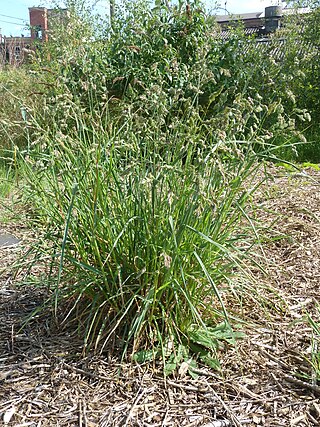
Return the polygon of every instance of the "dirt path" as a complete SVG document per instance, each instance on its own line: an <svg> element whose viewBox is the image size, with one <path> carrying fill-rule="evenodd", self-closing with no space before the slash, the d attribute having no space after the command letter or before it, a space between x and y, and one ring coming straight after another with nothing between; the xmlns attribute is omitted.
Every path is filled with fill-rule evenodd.
<svg viewBox="0 0 320 427"><path fill-rule="evenodd" d="M199 370L197 378L179 375L165 382L156 367L124 366L120 374L118 361L96 356L81 358L81 343L72 332L60 330L52 324L50 315L19 331L22 316L32 311L46 297L43 288L35 285L41 281L41 270L34 273L35 280L18 287L21 277L13 277L10 266L23 250L20 246L0 251L0 425L45 427L50 426L191 426L211 427L242 426L320 426L320 382L311 379L315 374L311 364L312 329L306 319L306 311L318 322L320 314L315 305L319 303L320 253L320 173L309 169L305 174L293 174L289 179L285 172L275 169L275 175L256 195L258 206L255 211L256 221L265 227L268 240L263 243L265 258L272 261L264 264L269 276L256 272L266 303L266 311L253 312L249 301L242 301L242 308L253 325L246 327L247 337L234 348L228 349L222 359L222 373L212 372L204 367ZM27 243L30 238L29 230L12 225L2 225L2 232L12 232Z"/></svg>

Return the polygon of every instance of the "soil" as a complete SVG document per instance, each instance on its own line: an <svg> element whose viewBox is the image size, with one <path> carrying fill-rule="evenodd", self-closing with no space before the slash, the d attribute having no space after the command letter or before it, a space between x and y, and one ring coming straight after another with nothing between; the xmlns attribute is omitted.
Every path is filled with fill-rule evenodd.
<svg viewBox="0 0 320 427"><path fill-rule="evenodd" d="M93 355L82 357L82 343L72 329L63 330L53 322L50 313L45 317L37 318L21 330L21 321L46 299L46 289L41 284L43 269L40 265L33 271L27 271L23 264L28 248L35 237L23 225L23 214L18 223L11 222L1 225L0 233L11 233L24 242L18 246L0 249L0 425L45 427L50 426L100 426L198 426L205 427L248 426L320 426L320 352L316 347L320 342L320 337L314 334L309 318L319 323L320 233L320 172L310 169L297 173L290 173L283 169L272 167L269 172L269 178L256 194L252 216L259 227L264 229L261 252L256 254L256 262L264 269L251 266L256 294L241 301L234 301L233 311L241 312L249 323L242 326L246 336L233 347L226 347L220 356L221 372L213 371L201 365L191 378L183 368L175 375L165 380L156 366L120 363L116 358ZM264 306L253 302L263 296ZM12 268L14 263L21 263L19 271Z"/></svg>

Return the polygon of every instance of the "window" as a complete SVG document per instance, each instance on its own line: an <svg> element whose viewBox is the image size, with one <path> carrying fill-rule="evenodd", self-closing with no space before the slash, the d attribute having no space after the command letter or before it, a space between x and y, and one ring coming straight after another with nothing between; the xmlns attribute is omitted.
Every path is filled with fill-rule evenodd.
<svg viewBox="0 0 320 427"><path fill-rule="evenodd" d="M20 46L15 46L14 53L15 59L16 61L20 59L21 51Z"/></svg>
<svg viewBox="0 0 320 427"><path fill-rule="evenodd" d="M37 26L35 28L35 38L38 39L42 40L43 36L43 31L41 25Z"/></svg>

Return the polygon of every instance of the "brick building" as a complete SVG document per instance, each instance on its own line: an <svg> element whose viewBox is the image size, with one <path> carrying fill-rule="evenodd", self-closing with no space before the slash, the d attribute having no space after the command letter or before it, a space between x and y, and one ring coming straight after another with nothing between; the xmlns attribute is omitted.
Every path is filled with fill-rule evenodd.
<svg viewBox="0 0 320 427"><path fill-rule="evenodd" d="M37 43L45 42L48 41L50 25L50 19L57 16L57 10L53 9L48 9L44 7L31 7L29 10L29 14L30 36L26 37L22 36L18 37L8 37L0 35L0 67L6 64L17 66L21 65L25 61L28 54L34 50ZM61 11L65 15L66 9Z"/></svg>
<svg viewBox="0 0 320 427"><path fill-rule="evenodd" d="M38 7L29 8L30 25L31 33L31 40L39 40L48 41L48 29L49 31L48 22L48 18L50 11L50 9Z"/></svg>

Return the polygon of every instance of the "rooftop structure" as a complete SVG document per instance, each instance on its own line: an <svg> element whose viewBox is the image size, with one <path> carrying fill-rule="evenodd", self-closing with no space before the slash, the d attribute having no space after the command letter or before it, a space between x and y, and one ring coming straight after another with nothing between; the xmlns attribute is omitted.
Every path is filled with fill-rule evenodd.
<svg viewBox="0 0 320 427"><path fill-rule="evenodd" d="M255 33L261 36L270 34L283 25L283 17L296 13L304 14L310 11L308 8L301 8L297 9L287 8L282 8L282 6L270 6L265 8L265 10L256 12L230 15L216 15L216 21L221 27L223 31L227 30L231 26L239 22L243 23L246 32L250 33L249 29L251 29L251 34Z"/></svg>

